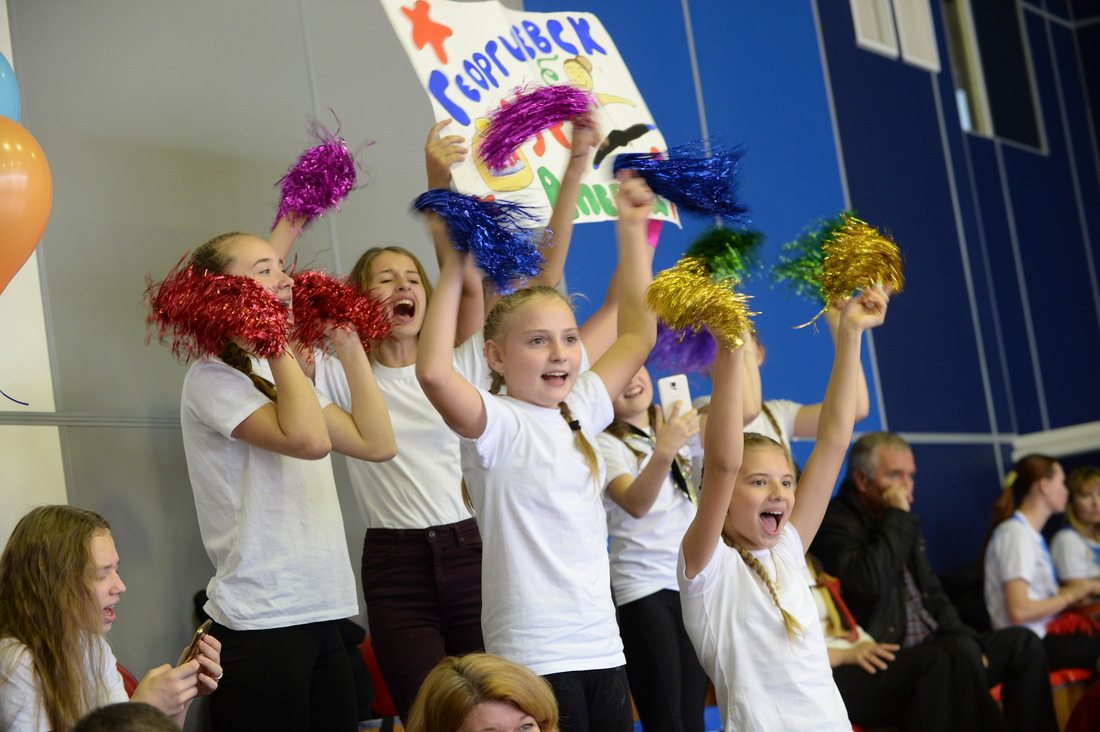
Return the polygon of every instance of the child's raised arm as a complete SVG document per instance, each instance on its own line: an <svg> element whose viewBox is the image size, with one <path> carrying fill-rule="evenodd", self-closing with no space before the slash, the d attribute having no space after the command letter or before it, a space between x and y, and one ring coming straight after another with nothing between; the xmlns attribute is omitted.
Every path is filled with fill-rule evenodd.
<svg viewBox="0 0 1100 732"><path fill-rule="evenodd" d="M447 189L451 187L452 179L451 170L454 165L464 162L469 152L463 145L465 139L458 135L442 135L443 129L453 121L445 118L431 128L425 146L425 160L428 189ZM463 272L461 295L458 306L455 346L461 343L483 327L486 308L485 297L480 274L470 259ZM442 269L444 259L453 247L448 239L439 240L432 237L438 265Z"/></svg>
<svg viewBox="0 0 1100 732"><path fill-rule="evenodd" d="M617 320L618 338L592 366L592 370L600 376L609 394L618 395L634 376L654 346L656 338L656 318L644 303L645 291L652 279L652 262L654 251L647 241L647 221L656 197L642 178L620 173L620 185L617 193L618 219L617 223L619 304Z"/></svg>
<svg viewBox="0 0 1100 732"><path fill-rule="evenodd" d="M447 225L438 215L428 212L427 217L436 247L442 256L440 277L427 311L419 339L416 375L426 396L452 430L463 437L474 439L481 436L486 426L485 406L477 389L454 369L452 358L456 329L456 314L462 291L467 256L450 247Z"/></svg>
<svg viewBox="0 0 1100 732"><path fill-rule="evenodd" d="M693 580L709 563L720 540L744 452L743 421L743 400L744 360L740 350L731 351L720 346L716 357L713 390L704 439L704 459L703 480L697 512L682 541L686 577Z"/></svg>
<svg viewBox="0 0 1100 732"><path fill-rule="evenodd" d="M334 403L323 409L325 421L334 450L346 455L371 462L383 462L395 456L397 448L387 407L358 334L341 327L333 327L330 331L330 339L345 373L351 398L351 412L347 412Z"/></svg>
<svg viewBox="0 0 1100 732"><path fill-rule="evenodd" d="M557 287L561 284L572 235L581 182L586 172L591 169L593 157L602 139L600 129L588 115L573 120L570 159L562 178L548 225L548 234L540 248L545 260L540 273L527 284Z"/></svg>
<svg viewBox="0 0 1100 732"><path fill-rule="evenodd" d="M822 403L803 405L797 412L794 424L793 437L815 437L822 408ZM866 377L861 363L858 370L855 420L856 424L869 414L869 391ZM828 326L835 350L841 310L845 304L841 301L832 305L826 312L824 317Z"/></svg>
<svg viewBox="0 0 1100 732"><path fill-rule="evenodd" d="M884 322L889 296L881 287L873 287L847 301L842 310L836 334L836 354L819 419L815 446L807 462L798 485L797 498L790 521L799 533L804 547L811 544L821 523L851 439L859 399L860 353L863 332Z"/></svg>

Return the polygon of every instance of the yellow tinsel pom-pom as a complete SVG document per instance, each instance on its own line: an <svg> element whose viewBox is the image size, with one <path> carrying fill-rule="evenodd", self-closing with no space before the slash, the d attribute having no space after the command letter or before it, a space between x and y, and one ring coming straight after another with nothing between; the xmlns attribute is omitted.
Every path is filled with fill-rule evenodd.
<svg viewBox="0 0 1100 732"><path fill-rule="evenodd" d="M673 267L657 274L646 293L646 302L655 312L658 318L672 330L691 329L697 333L705 326L719 345L732 350L744 344L740 334L752 327L751 316L747 306L748 296L734 291L735 279L725 278L717 281L711 278L705 260L695 257L684 257Z"/></svg>
<svg viewBox="0 0 1100 732"><path fill-rule="evenodd" d="M844 215L845 222L824 244L824 259L822 269L821 288L826 304L849 297L854 291L868 289L876 285L882 285L896 294L904 288L904 281L900 251L894 241L855 216Z"/></svg>

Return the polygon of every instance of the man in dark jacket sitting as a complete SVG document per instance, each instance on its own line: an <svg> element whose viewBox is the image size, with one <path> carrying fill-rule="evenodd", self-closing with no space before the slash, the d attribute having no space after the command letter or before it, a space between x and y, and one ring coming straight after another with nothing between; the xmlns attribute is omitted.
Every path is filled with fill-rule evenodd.
<svg viewBox="0 0 1100 732"><path fill-rule="evenodd" d="M849 452L847 477L829 507L811 550L824 564L826 571L840 579L845 599L857 622L880 643L897 643L905 650L924 643L934 643L950 655L956 694L943 702L956 709L957 729L1057 730L1044 650L1038 636L1023 627L979 633L963 623L928 562L918 516L911 512L916 467L910 446L896 434L879 432L863 435ZM988 688L1003 682L1004 715L989 696Z"/></svg>

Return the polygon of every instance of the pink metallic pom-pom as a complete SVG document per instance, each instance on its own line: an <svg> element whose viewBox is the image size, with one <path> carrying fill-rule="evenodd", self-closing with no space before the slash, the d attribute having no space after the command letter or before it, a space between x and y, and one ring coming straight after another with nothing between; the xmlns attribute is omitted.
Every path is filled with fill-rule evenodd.
<svg viewBox="0 0 1100 732"><path fill-rule="evenodd" d="M320 144L306 150L289 170L275 185L281 188L281 199L274 226L281 218L288 216L305 218L306 226L331 208L339 209L339 204L355 186L357 181L356 163L345 142L337 133L331 132L318 122L311 124L310 133Z"/></svg>
<svg viewBox="0 0 1100 732"><path fill-rule="evenodd" d="M490 122L480 136L477 152L490 170L505 168L509 159L525 141L554 126L585 114L594 99L591 93L571 85L549 85L517 90L516 96L503 102L490 116Z"/></svg>
<svg viewBox="0 0 1100 732"><path fill-rule="evenodd" d="M187 361L205 355L220 355L231 336L246 342L251 353L261 358L268 358L278 354L286 347L288 327L288 309L256 280L246 277L195 271L181 260L163 281L148 285L145 298L151 310L147 318L150 339L155 331L158 341L169 347L175 357Z"/></svg>
<svg viewBox="0 0 1100 732"><path fill-rule="evenodd" d="M371 341L385 338L392 327L388 309L381 303L364 294L347 282L316 271L293 272L293 316L292 339L311 350L324 347L327 339L327 330L330 324L354 327L358 333L365 349L369 352Z"/></svg>

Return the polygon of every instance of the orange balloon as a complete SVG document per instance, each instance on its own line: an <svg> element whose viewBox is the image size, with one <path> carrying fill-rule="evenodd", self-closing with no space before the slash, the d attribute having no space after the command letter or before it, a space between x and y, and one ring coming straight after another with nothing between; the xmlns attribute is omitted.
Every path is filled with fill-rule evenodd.
<svg viewBox="0 0 1100 732"><path fill-rule="evenodd" d="M42 149L30 133L15 121L0 116L0 293L4 290L15 275L27 260L42 237L49 216L52 199L52 181L48 164Z"/></svg>

